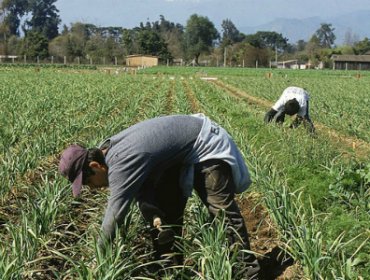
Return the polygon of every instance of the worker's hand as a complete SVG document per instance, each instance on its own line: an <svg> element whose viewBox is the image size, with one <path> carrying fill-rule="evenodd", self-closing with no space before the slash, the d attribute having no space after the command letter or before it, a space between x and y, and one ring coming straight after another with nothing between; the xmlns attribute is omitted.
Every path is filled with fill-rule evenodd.
<svg viewBox="0 0 370 280"><path fill-rule="evenodd" d="M153 222L153 226L158 229L161 227L162 223L161 219L158 217L156 217Z"/></svg>

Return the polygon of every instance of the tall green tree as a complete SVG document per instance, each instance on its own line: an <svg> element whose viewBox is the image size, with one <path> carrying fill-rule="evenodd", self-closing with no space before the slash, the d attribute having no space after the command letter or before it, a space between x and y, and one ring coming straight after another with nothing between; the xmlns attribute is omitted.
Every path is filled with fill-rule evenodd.
<svg viewBox="0 0 370 280"><path fill-rule="evenodd" d="M4 32L5 30L8 35L14 35L19 36L19 31L21 20L22 17L27 13L29 6L29 0L3 0L0 4L0 14L2 14L3 18L3 26Z"/></svg>
<svg viewBox="0 0 370 280"><path fill-rule="evenodd" d="M366 36L363 40L359 41L354 44L354 49L355 53L361 55L369 52L370 50L370 39L367 37Z"/></svg>
<svg viewBox="0 0 370 280"><path fill-rule="evenodd" d="M50 40L58 36L58 26L61 20L58 14L59 10L56 8L55 3L58 0L29 0L29 12L32 14L31 19L27 20L25 24L25 33L30 30L34 32L38 32L42 34L49 40Z"/></svg>
<svg viewBox="0 0 370 280"><path fill-rule="evenodd" d="M163 60L172 59L172 57L169 51L165 42L160 36L159 34L151 29L148 29L147 27L140 30L137 35L136 38L139 52L142 54L154 55L158 56Z"/></svg>
<svg viewBox="0 0 370 280"><path fill-rule="evenodd" d="M74 57L72 58L79 57L84 57L86 54L86 45L92 34L90 30L94 28L91 25L78 22L77 22L73 24L72 23L70 31L68 35L67 46L67 56Z"/></svg>
<svg viewBox="0 0 370 280"><path fill-rule="evenodd" d="M259 48L265 48L276 49L276 47L278 51L285 51L288 47L288 39L284 37L281 33L266 31L258 31L258 32L254 34L248 35L245 37L244 42L248 43L253 46Z"/></svg>
<svg viewBox="0 0 370 280"><path fill-rule="evenodd" d="M298 40L296 44L296 48L298 52L300 52L304 50L307 44L307 42L305 42L305 41L301 39L302 40Z"/></svg>
<svg viewBox="0 0 370 280"><path fill-rule="evenodd" d="M41 33L32 31L27 33L27 35L24 39L24 43L23 48L24 46L23 55L24 53L27 57L43 59L47 57L48 55L48 39Z"/></svg>
<svg viewBox="0 0 370 280"><path fill-rule="evenodd" d="M321 48L319 37L318 39L317 35L313 35L308 42L305 48L305 50L307 54L307 56L313 65L315 65L319 62L320 58L320 54L322 47Z"/></svg>
<svg viewBox="0 0 370 280"><path fill-rule="evenodd" d="M185 46L187 51L188 57L193 58L196 65L198 65L199 56L203 53L209 54L211 50L214 45L214 41L219 38L219 34L213 23L206 17L200 16L193 14L187 22L185 29Z"/></svg>
<svg viewBox="0 0 370 280"><path fill-rule="evenodd" d="M238 43L234 45L234 50L232 58L231 56L231 61L233 65L243 65L246 67L254 67L256 66L256 62L261 66L267 67L269 64L269 53L268 49L264 48L266 49L257 48L249 44L250 43Z"/></svg>
<svg viewBox="0 0 370 280"><path fill-rule="evenodd" d="M223 47L231 45L235 43L240 42L243 40L243 34L241 34L234 24L230 19L226 19L224 20L223 20L221 25L222 29L221 43L221 47Z"/></svg>
<svg viewBox="0 0 370 280"><path fill-rule="evenodd" d="M177 24L173 22L166 20L164 16L160 14L160 20L152 23L152 27L153 31L157 32L166 44L169 51L172 57L184 57L183 36L184 32L184 28L181 24Z"/></svg>
<svg viewBox="0 0 370 280"><path fill-rule="evenodd" d="M123 51L124 55L126 55L133 54L135 46L134 47L134 42L135 34L134 30L130 29L123 29L122 33L122 37Z"/></svg>
<svg viewBox="0 0 370 280"><path fill-rule="evenodd" d="M315 34L319 40L320 44L321 47L326 48L331 48L334 44L336 37L334 33L335 28L332 27L332 24L325 23L321 23L321 27L315 32Z"/></svg>

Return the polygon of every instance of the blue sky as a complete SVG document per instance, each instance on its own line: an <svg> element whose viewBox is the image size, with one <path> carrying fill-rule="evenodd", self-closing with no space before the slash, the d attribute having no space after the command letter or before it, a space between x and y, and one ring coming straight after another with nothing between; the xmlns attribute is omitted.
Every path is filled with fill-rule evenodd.
<svg viewBox="0 0 370 280"><path fill-rule="evenodd" d="M195 13L199 15L208 17L215 25L219 29L223 19L229 19L235 24L237 28L244 26L256 26L273 20L277 18L306 18L316 16L324 18L335 16L359 10L370 10L370 0L57 0L56 5L60 12L62 23L68 25L73 22L80 21L86 23L90 23L100 26L117 26L129 28L139 26L140 22L155 21L159 19L159 15L163 15L169 21L185 25L188 18Z"/></svg>

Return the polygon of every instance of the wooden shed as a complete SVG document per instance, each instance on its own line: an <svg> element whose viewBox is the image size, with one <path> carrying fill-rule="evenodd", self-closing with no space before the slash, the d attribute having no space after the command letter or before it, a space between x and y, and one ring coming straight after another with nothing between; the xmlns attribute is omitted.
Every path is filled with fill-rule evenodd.
<svg viewBox="0 0 370 280"><path fill-rule="evenodd" d="M143 55L128 55L130 56L126 56L126 65L130 67L148 67L157 66L158 64L158 58L157 56Z"/></svg>
<svg viewBox="0 0 370 280"><path fill-rule="evenodd" d="M370 54L365 54L367 55L332 55L331 59L333 60L333 69L344 70L370 70Z"/></svg>

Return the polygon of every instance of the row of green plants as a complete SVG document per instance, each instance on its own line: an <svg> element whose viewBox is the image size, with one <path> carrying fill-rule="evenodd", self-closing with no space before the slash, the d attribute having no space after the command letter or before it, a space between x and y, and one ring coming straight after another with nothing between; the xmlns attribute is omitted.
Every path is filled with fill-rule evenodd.
<svg viewBox="0 0 370 280"><path fill-rule="evenodd" d="M301 262L305 270L306 275L311 279L355 279L358 274L366 278L370 273L366 265L370 258L369 254L370 248L368 244L369 234L368 205L370 192L368 179L369 173L366 167L352 168L358 163L356 159L344 159L337 156L337 152L325 138L310 138L304 129L290 130L287 126L279 127L263 124L263 112L259 107L240 101L228 96L217 87L194 82L193 90L198 93L198 100L204 99L203 104L207 104L207 111L213 111L212 116L218 121L229 125L230 132L247 148L245 156L254 170L255 186L257 191L262 191L264 203L268 206L269 212L279 226L283 239L287 245L288 252ZM357 180L345 179L348 172L353 175L355 172ZM352 189L347 186L345 192L341 186L346 182Z"/></svg>
<svg viewBox="0 0 370 280"><path fill-rule="evenodd" d="M370 115L370 110L368 104L370 100L368 94L368 88L370 84L370 80L368 77L359 79L344 76L342 77L322 76L317 77L308 75L304 77L287 75L278 77L274 76L268 78L261 75L247 78L239 77L226 77L221 79L226 83L236 87L253 96L268 100L272 104L277 101L284 89L289 86L297 86L305 88L310 93L310 114L313 121L320 123L345 135L350 136L370 142L370 134L365 116Z"/></svg>
<svg viewBox="0 0 370 280"><path fill-rule="evenodd" d="M312 119L347 135L359 138L369 142L370 136L367 122L364 117L370 114L369 106L367 106L369 99L367 89L370 83L369 74L364 71L360 72L356 71L322 70L295 70L273 69L228 68L195 67L154 67L141 70L140 73L147 74L168 74L177 76L204 77L216 77L227 84L234 86L253 96L261 98L271 102L271 104L277 101L283 90L289 86L299 86L304 88L309 92L311 97L310 104L310 113Z"/></svg>
<svg viewBox="0 0 370 280"><path fill-rule="evenodd" d="M118 238L110 252L100 252L96 245L96 238L107 194L95 194L87 190L87 199L72 200L69 184L56 173L56 159L49 162L43 162L47 157L55 154L73 140L94 146L106 136L140 120L183 110L189 112L185 92L173 97L172 112L164 110L170 92L181 87L180 83L163 85L161 80L157 82L142 78L131 80L115 78L107 82L100 77L93 74L87 76L81 75L56 76L52 74L41 76L32 72L22 72L24 85L14 84L15 89L12 99L8 101L21 109L10 126L16 136L29 135L29 138L9 143L12 154L5 152L2 159L12 158L16 163L22 163L24 153L36 154L28 163L26 168L21 170L4 170L15 176L12 184L1 190L9 198L16 192L16 196L12 201L19 209L15 217L5 216L0 232L2 241L0 248L1 256L0 275L5 279L97 279L124 279L143 276L152 277L160 272L169 279L175 279L177 274L198 274L190 268L185 272L179 268L179 272L160 269L163 265L159 262L153 272L150 267L152 253L137 242L138 233L143 232L143 222L136 209L127 219L130 225L122 239ZM37 117L22 130L23 123L17 123L18 119L32 118L32 113ZM60 102L58 108L51 106L55 102L48 102L45 92ZM1 204L1 215L5 214L9 200L4 199ZM43 114L42 105L50 109L49 114ZM43 146L51 142L52 149L48 150ZM33 148L25 151L23 143ZM40 134L46 140L38 143ZM19 73L9 73L9 78L12 78ZM203 275L209 275L208 269L204 268ZM54 140L53 134L58 135L59 142ZM25 92L29 98L23 99ZM200 280L206 277L199 274ZM59 126L52 126L57 121Z"/></svg>
<svg viewBox="0 0 370 280"><path fill-rule="evenodd" d="M87 70L96 70L97 66L93 65L81 64L75 64L47 63L0 63L0 68L11 68L9 69L16 68L34 68L61 69L68 69Z"/></svg>
<svg viewBox="0 0 370 280"><path fill-rule="evenodd" d="M354 279L358 274L365 278L370 274L365 265L369 258L366 231L369 227L366 209L355 204L365 205L364 200L368 199L368 166L354 166L336 157L336 152L326 139L310 139L304 130L290 131L284 127L266 126L262 123L263 113L260 108L232 98L218 88L195 79L189 81L154 78L150 76L108 76L97 73L69 74L12 70L1 74L6 84L1 89L3 120L15 112L11 122L6 122L2 130L7 132L0 159L8 165L2 170L5 178L1 190L4 198L0 204L0 221L6 221L0 228L1 241L0 246L0 274L5 279L93 279L98 275L102 279L151 279L160 276L164 279L175 279L178 275L185 279L220 279L220 266L225 279L232 279L231 270L239 265L225 246L216 246L225 243L223 219L215 221L211 231L205 210L195 198L187 210L186 235L180 243L188 261L186 267L164 268L163 263L153 263L148 239L145 235L145 227L136 207L128 217L122 238L117 238L111 252L100 252L96 245L96 239L107 194L85 190L86 197L76 200L72 199L69 184L56 173L56 159L59 151L73 141L85 143L90 146L96 145L108 135L113 134L138 121L164 114L193 112L186 85L197 99L199 111L206 113L229 130L242 150L253 174L254 182L253 190L262 193L262 202L266 205L280 229L281 237L285 242L287 252L303 265L307 277L313 279ZM353 185L347 177L356 174L361 187L356 196L351 196ZM8 214L9 204L14 204L19 210L12 216ZM142 236L142 242L138 243L138 236ZM331 213L335 206L337 212Z"/></svg>
<svg viewBox="0 0 370 280"><path fill-rule="evenodd" d="M242 77L253 76L251 77L260 76L271 77L305 77L320 78L324 76L335 77L350 77L359 78L369 77L370 73L367 71L358 71L336 70L315 70L311 69L303 70L286 69L266 68L255 68L233 67L214 67L174 66L157 66L155 67L145 68L140 70L139 73L141 74L164 75L162 74L171 75L181 75L188 76L192 75L213 76L221 77L225 76Z"/></svg>

